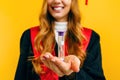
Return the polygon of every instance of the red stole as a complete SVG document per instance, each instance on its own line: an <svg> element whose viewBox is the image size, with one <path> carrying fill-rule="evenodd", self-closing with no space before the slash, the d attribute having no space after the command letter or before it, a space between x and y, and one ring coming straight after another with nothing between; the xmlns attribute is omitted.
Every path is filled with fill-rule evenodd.
<svg viewBox="0 0 120 80"><path fill-rule="evenodd" d="M52 71L44 65L40 66L44 69L42 70L46 73L40 74L40 79L43 80L59 80L59 78L57 74ZM34 40L36 36L39 31L39 26L35 26L37 27L32 27L30 30L31 40L33 51L35 57L36 57L40 56L40 52L39 54L34 47ZM92 30L85 28L84 27L82 31L85 36L87 40L84 40L83 43L83 50L85 51L89 43L92 31ZM52 55L55 55L55 51L54 52L53 50ZM65 52L65 55L67 55L67 52ZM67 49L67 46L64 48ZM67 45L66 42L65 45Z"/></svg>

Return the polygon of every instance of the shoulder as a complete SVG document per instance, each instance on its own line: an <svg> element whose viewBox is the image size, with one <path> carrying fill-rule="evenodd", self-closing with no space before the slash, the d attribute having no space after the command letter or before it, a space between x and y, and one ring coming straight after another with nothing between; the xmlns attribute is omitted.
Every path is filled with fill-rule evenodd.
<svg viewBox="0 0 120 80"><path fill-rule="evenodd" d="M83 45L84 45L83 49L86 50L93 45L99 42L100 38L99 34L95 31L94 30L89 28L83 27L82 32L85 38L84 42L83 40Z"/></svg>
<svg viewBox="0 0 120 80"><path fill-rule="evenodd" d="M98 50L99 52L100 46L100 37L99 33L92 29L88 28L86 28L86 31L89 31L87 30L91 31L91 33L88 44L86 50L88 53L90 52L94 53L96 51ZM93 52L93 51L94 51L94 52Z"/></svg>
<svg viewBox="0 0 120 80"><path fill-rule="evenodd" d="M29 28L24 31L23 30L22 37L23 37L26 36L24 37L30 36L31 31L37 32L39 30L39 26L35 26L30 28Z"/></svg>
<svg viewBox="0 0 120 80"><path fill-rule="evenodd" d="M21 36L20 41L21 43L25 42L29 43L27 42L30 42L31 34L31 32L34 33L38 31L39 27L38 26L34 26L34 27L29 28L24 31L23 32Z"/></svg>
<svg viewBox="0 0 120 80"><path fill-rule="evenodd" d="M93 39L97 40L95 39L100 39L100 35L94 30L89 28L83 27L83 30L82 31L84 36L87 37L89 36L91 41L91 38L93 41Z"/></svg>
<svg viewBox="0 0 120 80"><path fill-rule="evenodd" d="M21 53L27 48L30 46L30 29L26 29L22 34L20 38L20 48L22 52Z"/></svg>
<svg viewBox="0 0 120 80"><path fill-rule="evenodd" d="M30 28L30 33L32 38L36 36L40 30L40 27L39 26L35 26Z"/></svg>
<svg viewBox="0 0 120 80"><path fill-rule="evenodd" d="M21 36L21 41L24 39L29 38L30 33L30 29L26 29L25 32L24 30Z"/></svg>
<svg viewBox="0 0 120 80"><path fill-rule="evenodd" d="M35 32L40 30L39 26L33 26L35 27L31 27L30 30L31 31L35 31Z"/></svg>
<svg viewBox="0 0 120 80"><path fill-rule="evenodd" d="M96 31L92 30L92 32L89 44L87 48L87 50L88 52L92 50L94 51L95 50L99 48L100 48L100 36Z"/></svg>

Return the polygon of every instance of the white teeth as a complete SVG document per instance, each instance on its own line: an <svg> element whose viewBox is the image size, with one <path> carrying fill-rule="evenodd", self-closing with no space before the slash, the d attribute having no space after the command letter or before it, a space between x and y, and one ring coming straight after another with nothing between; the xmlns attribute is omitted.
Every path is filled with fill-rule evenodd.
<svg viewBox="0 0 120 80"><path fill-rule="evenodd" d="M54 8L54 10L62 10L62 7L56 7L58 8Z"/></svg>

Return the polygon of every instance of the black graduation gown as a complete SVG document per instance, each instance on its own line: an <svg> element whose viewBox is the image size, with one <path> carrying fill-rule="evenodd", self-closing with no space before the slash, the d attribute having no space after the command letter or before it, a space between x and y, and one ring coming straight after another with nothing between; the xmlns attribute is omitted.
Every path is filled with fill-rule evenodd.
<svg viewBox="0 0 120 80"><path fill-rule="evenodd" d="M82 67L78 73L72 73L71 75L67 76L60 77L59 80L106 80L103 72L102 65L101 49L100 44L100 38L98 34L94 31L92 29L92 33L91 36L90 41L86 50L87 52L87 56L84 63ZM33 56L33 53L30 35L30 29L29 29L25 31L24 32L21 37L20 44L20 55L18 64L15 75L14 80L40 80L39 76L34 72L32 63L30 63L32 62L27 60L28 58L28 56ZM57 46L56 44L55 50L56 52Z"/></svg>

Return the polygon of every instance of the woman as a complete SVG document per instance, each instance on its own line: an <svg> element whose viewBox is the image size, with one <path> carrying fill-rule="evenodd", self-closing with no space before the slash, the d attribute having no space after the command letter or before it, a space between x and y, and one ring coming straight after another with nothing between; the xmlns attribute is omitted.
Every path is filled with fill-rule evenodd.
<svg viewBox="0 0 120 80"><path fill-rule="evenodd" d="M95 32L92 30L82 27L80 23L81 18L79 12L80 14L78 7L78 0L44 0L43 3L42 12L40 16L40 26L37 26L29 29L24 32L21 38L20 47L20 56L18 65L15 76L15 80L105 80L105 79L102 68L101 53L99 39L99 35ZM59 45L58 37L59 31L64 31L64 40L63 45L65 42L64 49L64 53L65 53L63 57L59 57L58 49Z"/></svg>

